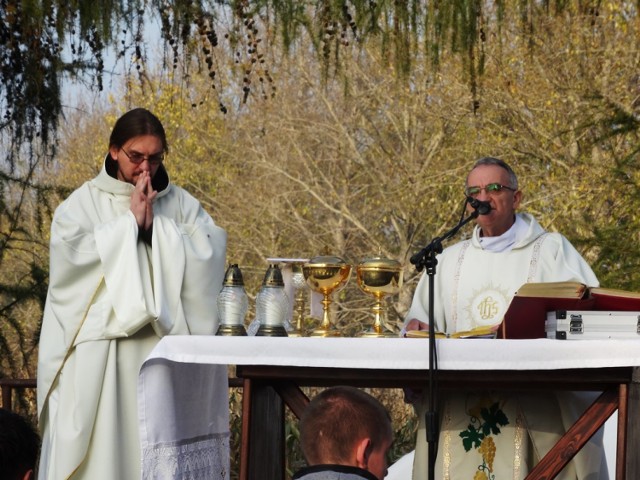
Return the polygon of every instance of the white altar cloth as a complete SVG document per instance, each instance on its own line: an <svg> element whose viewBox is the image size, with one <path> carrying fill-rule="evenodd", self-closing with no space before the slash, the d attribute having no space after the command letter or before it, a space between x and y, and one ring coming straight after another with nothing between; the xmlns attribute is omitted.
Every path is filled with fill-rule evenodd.
<svg viewBox="0 0 640 480"><path fill-rule="evenodd" d="M230 476L229 414L228 371L226 365L177 363L163 358L149 358L142 366L138 381L138 402L139 422L142 456L142 480L228 480Z"/></svg>
<svg viewBox="0 0 640 480"><path fill-rule="evenodd" d="M428 370L428 338L318 338L195 336L166 336L158 343L141 368L138 387L141 436L145 461L143 479L162 479L185 478L174 466L186 465L185 458L197 459L194 469L202 473L187 478L213 478L225 480L229 478L229 426L227 365L255 365L381 369ZM439 370L550 370L640 366L640 340L599 340L567 341L548 339L522 340L444 339L436 341ZM209 464L201 464L207 458L214 458Z"/></svg>
<svg viewBox="0 0 640 480"><path fill-rule="evenodd" d="M428 369L428 339L416 338L325 338L182 336L167 336L160 341L147 359L162 358L175 362L228 365L259 365L380 369ZM543 370L640 366L640 340L598 340L568 341L548 339L518 340L455 339L437 340L439 370Z"/></svg>

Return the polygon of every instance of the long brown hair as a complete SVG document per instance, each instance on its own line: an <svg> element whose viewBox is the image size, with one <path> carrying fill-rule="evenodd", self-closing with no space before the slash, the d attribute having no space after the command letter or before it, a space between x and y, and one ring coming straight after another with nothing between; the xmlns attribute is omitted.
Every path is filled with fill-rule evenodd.
<svg viewBox="0 0 640 480"><path fill-rule="evenodd" d="M151 112L143 108L136 108L127 112L117 120L110 135L109 148L113 146L120 148L130 139L138 136L147 135L153 135L160 139L165 153L168 152L168 145L164 128L159 119Z"/></svg>

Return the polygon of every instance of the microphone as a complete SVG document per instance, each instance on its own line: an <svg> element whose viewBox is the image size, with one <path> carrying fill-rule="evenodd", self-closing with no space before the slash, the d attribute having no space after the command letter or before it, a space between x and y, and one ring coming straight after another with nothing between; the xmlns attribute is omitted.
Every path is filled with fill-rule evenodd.
<svg viewBox="0 0 640 480"><path fill-rule="evenodd" d="M424 251L427 249L422 249L422 250L418 252L411 256L410 261L411 264L418 266L418 264L422 261L425 256L426 252ZM418 267L418 271L422 270L422 266Z"/></svg>
<svg viewBox="0 0 640 480"><path fill-rule="evenodd" d="M477 200L467 195L467 203L480 215L487 215L491 212L492 208L491 207L490 202Z"/></svg>

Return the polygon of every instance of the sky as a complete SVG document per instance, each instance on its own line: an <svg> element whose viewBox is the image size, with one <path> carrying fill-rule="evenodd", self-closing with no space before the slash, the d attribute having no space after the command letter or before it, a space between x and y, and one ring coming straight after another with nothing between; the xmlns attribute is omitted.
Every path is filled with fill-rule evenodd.
<svg viewBox="0 0 640 480"><path fill-rule="evenodd" d="M71 77L67 75L62 82L62 95L63 111L67 112L79 110L88 113L96 106L109 104L109 97L121 90L121 83L125 80L126 71L135 73L135 67L132 62L133 47L129 46L124 57L118 57L115 48L109 47L103 52L104 70L102 74L103 89L99 92L95 77L91 75L85 75L81 77ZM143 33L145 42L148 46L147 53L147 60L149 65L153 66L155 59L161 58L162 50L162 43L160 37L160 27L159 20L150 17L145 21ZM72 60L71 45L75 38L71 36L66 39L63 52L63 59L68 62ZM125 41L130 42L129 34Z"/></svg>

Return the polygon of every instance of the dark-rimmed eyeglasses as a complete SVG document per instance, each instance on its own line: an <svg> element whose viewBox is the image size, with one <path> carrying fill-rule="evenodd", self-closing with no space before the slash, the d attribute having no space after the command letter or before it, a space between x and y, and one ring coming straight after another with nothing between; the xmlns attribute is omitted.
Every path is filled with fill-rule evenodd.
<svg viewBox="0 0 640 480"><path fill-rule="evenodd" d="M516 189L499 183L489 183L485 187L473 186L469 186L465 188L465 195L472 197L478 196L483 189L488 195L497 194L505 190L514 191L515 193Z"/></svg>
<svg viewBox="0 0 640 480"><path fill-rule="evenodd" d="M163 162L165 157L165 152L160 152L155 154L149 155L144 155L140 153L136 152L128 153L123 147L121 149L133 164L139 164L146 160L151 164L157 165Z"/></svg>

